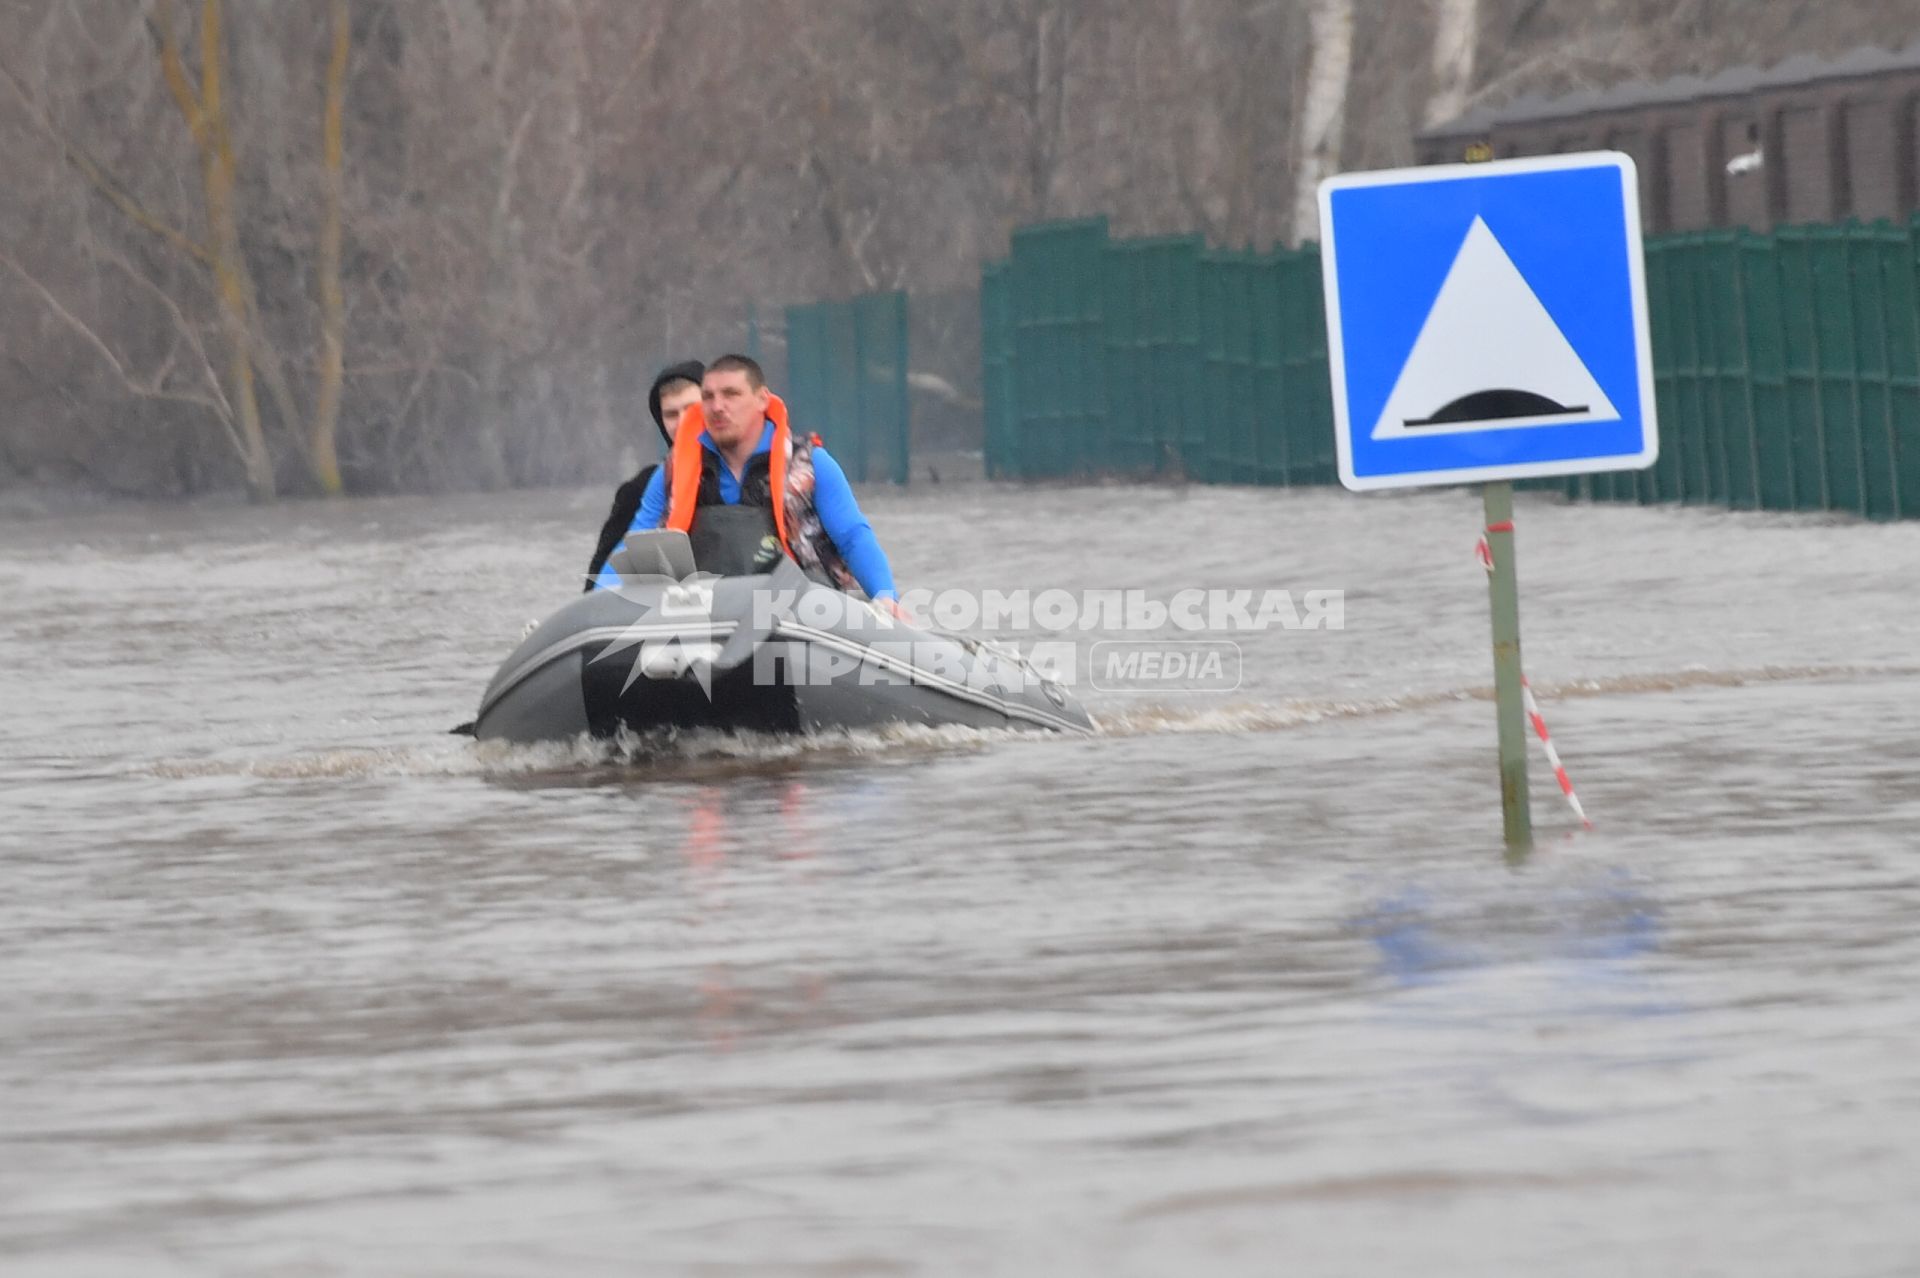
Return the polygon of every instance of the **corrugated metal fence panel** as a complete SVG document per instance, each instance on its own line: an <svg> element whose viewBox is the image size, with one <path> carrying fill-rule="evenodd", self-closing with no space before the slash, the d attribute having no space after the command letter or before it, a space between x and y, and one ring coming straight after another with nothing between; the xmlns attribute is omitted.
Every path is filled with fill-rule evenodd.
<svg viewBox="0 0 1920 1278"><path fill-rule="evenodd" d="M1202 255L1199 274L1199 331L1200 389L1194 405L1199 427L1197 447L1190 451L1188 472L1190 476L1203 482L1231 482L1220 457L1225 447L1219 414L1226 411L1226 392L1223 384L1226 353L1226 257L1210 252Z"/></svg>
<svg viewBox="0 0 1920 1278"><path fill-rule="evenodd" d="M1866 506L1862 451L1861 384L1856 363L1859 347L1853 302L1856 283L1849 269L1849 234L1844 228L1818 227L1807 231L1814 278L1813 309L1813 371L1826 456L1830 509L1863 514Z"/></svg>
<svg viewBox="0 0 1920 1278"><path fill-rule="evenodd" d="M1786 348L1781 277L1777 250L1772 238L1749 234L1742 236L1739 249L1743 338L1749 375L1746 390L1754 426L1754 450L1759 502L1764 510L1790 510L1799 506L1798 481L1792 444L1791 409L1786 370Z"/></svg>
<svg viewBox="0 0 1920 1278"><path fill-rule="evenodd" d="M1164 303L1171 321L1157 350L1156 367L1159 382L1153 402L1162 451L1162 465L1187 473L1202 455L1207 424L1198 411L1203 381L1201 284L1203 245L1197 236L1177 245L1171 244L1159 255L1154 282L1155 296Z"/></svg>
<svg viewBox="0 0 1920 1278"><path fill-rule="evenodd" d="M897 291L787 308L788 384L782 395L789 403L795 430L821 433L828 450L853 480L883 477L906 483L910 465L910 421L908 385L907 297Z"/></svg>
<svg viewBox="0 0 1920 1278"><path fill-rule="evenodd" d="M826 304L788 306L785 312L788 372L787 385L779 390L788 405L794 423L817 423L825 420L831 364L826 342L825 318Z"/></svg>
<svg viewBox="0 0 1920 1278"><path fill-rule="evenodd" d="M1247 300L1252 426L1255 441L1253 482L1272 485L1290 484L1290 461L1284 415L1285 343L1283 307L1284 285L1282 261L1275 255L1256 260L1249 268L1249 295Z"/></svg>
<svg viewBox="0 0 1920 1278"><path fill-rule="evenodd" d="M1251 256L1226 251L1204 254L1201 269L1203 384L1201 402L1205 435L1198 478L1211 482L1248 483L1257 481L1259 462L1257 406L1253 391L1252 285L1255 266Z"/></svg>
<svg viewBox="0 0 1920 1278"><path fill-rule="evenodd" d="M1737 232L1713 232L1701 236L1702 293L1707 302L1695 311L1701 320L1698 342L1714 414L1713 499L1736 509L1755 509L1760 504L1754 461L1754 426L1752 406L1746 390L1751 378L1741 292L1741 235Z"/></svg>
<svg viewBox="0 0 1920 1278"><path fill-rule="evenodd" d="M1892 439L1892 390L1888 336L1892 293L1882 268L1883 234L1880 228L1858 228L1845 242L1848 276L1852 283L1853 368L1855 375L1862 513L1873 520L1898 518L1897 470Z"/></svg>
<svg viewBox="0 0 1920 1278"><path fill-rule="evenodd" d="M1911 227L1889 233L1883 241L1881 264L1888 286L1888 314L1887 335L1889 379L1889 466L1895 477L1896 515L1905 518L1920 517L1920 278L1920 259L1916 258L1920 237Z"/></svg>
<svg viewBox="0 0 1920 1278"><path fill-rule="evenodd" d="M1124 474L1141 468L1143 458L1151 456L1150 428L1141 402L1145 379L1139 366L1142 341L1140 330L1143 317L1134 303L1140 269L1141 245L1107 245L1100 275L1103 320L1104 376L1108 390L1105 435L1096 469Z"/></svg>
<svg viewBox="0 0 1920 1278"><path fill-rule="evenodd" d="M1816 296L1811 246L1804 229L1792 228L1776 233L1776 246L1783 298L1780 315L1785 349L1784 367L1789 443L1795 480L1796 507L1806 510L1830 509L1827 456L1819 381L1816 323L1819 300Z"/></svg>
<svg viewBox="0 0 1920 1278"><path fill-rule="evenodd" d="M1684 498L1688 456L1700 447L1691 437L1698 419L1684 411L1692 379L1684 353L1688 317L1679 314L1677 302L1684 302L1687 292L1684 283L1676 289L1673 277L1685 269L1675 258L1686 251L1685 236L1648 245L1646 271L1657 401L1661 429L1660 456L1654 466L1642 474L1637 493L1642 502L1674 502ZM1616 497L1623 495L1616 484Z"/></svg>
<svg viewBox="0 0 1920 1278"><path fill-rule="evenodd" d="M908 482L910 437L908 374L907 298L902 291L859 296L847 305L852 313L857 361L856 418L861 425L863 452L862 480L868 471L902 485Z"/></svg>
<svg viewBox="0 0 1920 1278"><path fill-rule="evenodd" d="M1265 429L1258 375L1258 334L1256 297L1262 277L1262 263L1249 252L1230 259L1223 280L1227 287L1226 362L1226 389L1230 399L1225 421L1229 428L1220 464L1235 483L1263 482Z"/></svg>
<svg viewBox="0 0 1920 1278"><path fill-rule="evenodd" d="M1107 246L1103 268L1103 312L1108 374L1104 470L1125 473L1160 472L1182 464L1190 430L1198 426L1195 404L1199 385L1199 340L1198 329L1201 243L1196 236L1120 242Z"/></svg>
<svg viewBox="0 0 1920 1278"><path fill-rule="evenodd" d="M1153 296L1165 321L1156 338L1153 359L1154 381L1151 410L1160 447L1160 467L1185 471L1199 451L1206 425L1197 412L1202 381L1200 280L1203 245L1197 236L1186 240L1166 243L1155 255L1150 283Z"/></svg>
<svg viewBox="0 0 1920 1278"><path fill-rule="evenodd" d="M1684 253L1673 263L1671 302L1675 307L1676 354L1687 369L1681 407L1691 429L1686 432L1690 447L1681 459L1681 500L1690 503L1723 503L1726 495L1724 424L1719 409L1714 331L1723 313L1715 308L1704 238L1698 234L1687 237Z"/></svg>
<svg viewBox="0 0 1920 1278"><path fill-rule="evenodd" d="M1012 409L1027 477L1039 478L1091 473L1103 467L1107 351L1103 324L1104 286L1101 278L1107 240L1107 220L1099 218L1021 228L1012 236L1012 310L1016 398Z"/></svg>
<svg viewBox="0 0 1920 1278"><path fill-rule="evenodd" d="M1290 484L1329 485L1338 483L1325 313L1322 298L1320 253L1316 245L1277 254L1281 307L1283 393L1279 426L1285 434Z"/></svg>
<svg viewBox="0 0 1920 1278"><path fill-rule="evenodd" d="M866 423L860 414L861 361L854 308L844 303L825 304L826 348L830 359L824 425L819 418L805 424L803 428L818 430L828 438L828 447L851 479L864 482L868 476Z"/></svg>
<svg viewBox="0 0 1920 1278"><path fill-rule="evenodd" d="M1150 244L1108 245L1102 267L1103 309L1107 387L1106 435L1097 468L1123 474L1153 469L1157 458L1154 423L1151 414L1151 371L1145 363L1152 344L1152 309L1140 303L1146 297Z"/></svg>

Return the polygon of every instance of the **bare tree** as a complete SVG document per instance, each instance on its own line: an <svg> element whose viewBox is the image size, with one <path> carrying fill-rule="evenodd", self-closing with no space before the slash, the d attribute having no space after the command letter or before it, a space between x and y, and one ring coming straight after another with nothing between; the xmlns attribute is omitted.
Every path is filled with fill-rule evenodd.
<svg viewBox="0 0 1920 1278"><path fill-rule="evenodd" d="M54 318L96 352L127 393L138 398L189 405L205 411L219 424L236 455L245 461L253 444L242 432L233 409L195 329L169 297L123 257L102 251L110 262L121 270L132 285L154 295L172 320L173 343L157 367L143 374L136 373L128 356L116 351L94 326L81 319L13 255L0 250L0 263L43 304ZM191 369L184 384L177 375L182 346L186 348Z"/></svg>
<svg viewBox="0 0 1920 1278"><path fill-rule="evenodd" d="M342 492L343 482L338 459L337 428L344 378L347 319L342 280L344 221L344 113L351 40L351 17L347 0L329 0L330 50L325 76L322 142L323 197L316 269L319 300L320 362L310 434L310 457L321 490L330 495Z"/></svg>
<svg viewBox="0 0 1920 1278"><path fill-rule="evenodd" d="M975 0L954 8L952 20L960 27L959 46L966 75L959 91L983 94L989 110L1009 122L1018 158L1010 171L1018 176L1020 215L1040 220L1055 214L1057 203L1056 185L1067 131L1075 49L1084 28L1087 4L1073 0Z"/></svg>
<svg viewBox="0 0 1920 1278"><path fill-rule="evenodd" d="M228 342L227 363L230 397L237 407L249 488L257 500L269 500L275 495L275 478L265 442L254 376L254 318L257 308L253 286L241 249L238 216L235 208L236 162L227 112L221 0L204 0L201 22L201 53L198 86L193 83L178 42L171 0L158 0L155 21L163 75L199 153L208 239L203 251L213 275L221 322Z"/></svg>

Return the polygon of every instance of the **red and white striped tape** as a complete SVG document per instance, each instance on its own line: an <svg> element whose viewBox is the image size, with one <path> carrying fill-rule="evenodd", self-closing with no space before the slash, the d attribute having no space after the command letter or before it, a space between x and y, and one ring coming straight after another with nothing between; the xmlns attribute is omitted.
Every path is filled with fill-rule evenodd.
<svg viewBox="0 0 1920 1278"><path fill-rule="evenodd" d="M1588 830L1594 828L1576 794L1569 776L1551 740L1550 733L1528 680L1523 673L1522 682L1524 709L1553 769L1557 783L1574 813ZM1489 576L1493 571L1493 559L1490 545L1486 537L1482 535L1476 548L1476 554ZM1510 523L1496 529L1490 527L1488 531L1513 531Z"/></svg>
<svg viewBox="0 0 1920 1278"><path fill-rule="evenodd" d="M1593 825L1578 799L1568 773L1563 765L1551 740L1549 731L1527 679L1522 676L1524 706L1553 770L1561 791L1575 814L1586 829L1592 829Z"/></svg>

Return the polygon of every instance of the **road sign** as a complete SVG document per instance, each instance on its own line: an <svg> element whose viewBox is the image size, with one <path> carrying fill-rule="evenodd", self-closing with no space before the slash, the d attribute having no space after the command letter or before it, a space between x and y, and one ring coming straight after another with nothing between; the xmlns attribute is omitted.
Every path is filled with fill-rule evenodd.
<svg viewBox="0 0 1920 1278"><path fill-rule="evenodd" d="M1355 490L1467 483L1641 468L1657 458L1656 421L1636 169L1625 154L1607 152L1345 175L1320 186L1324 281L1341 482Z"/></svg>

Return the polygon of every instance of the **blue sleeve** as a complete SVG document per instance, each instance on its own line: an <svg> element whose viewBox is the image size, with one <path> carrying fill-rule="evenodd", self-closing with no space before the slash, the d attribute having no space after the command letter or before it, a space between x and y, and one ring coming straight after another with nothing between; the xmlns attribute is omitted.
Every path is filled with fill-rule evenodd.
<svg viewBox="0 0 1920 1278"><path fill-rule="evenodd" d="M656 468L647 485L637 512L628 532L642 531L658 529L664 521L666 510L666 483L667 465L663 464ZM594 589L612 589L621 585L621 576L610 566L603 566L594 583ZM623 538L609 553L609 560L626 548L626 542Z"/></svg>
<svg viewBox="0 0 1920 1278"><path fill-rule="evenodd" d="M870 525L858 505L845 474L824 448L816 447L811 451L815 474L815 505L822 527L869 598L893 597L897 595L889 563Z"/></svg>
<svg viewBox="0 0 1920 1278"><path fill-rule="evenodd" d="M667 477L671 461L670 457L654 471L643 494L637 514L628 532L658 529L663 525L667 511Z"/></svg>

